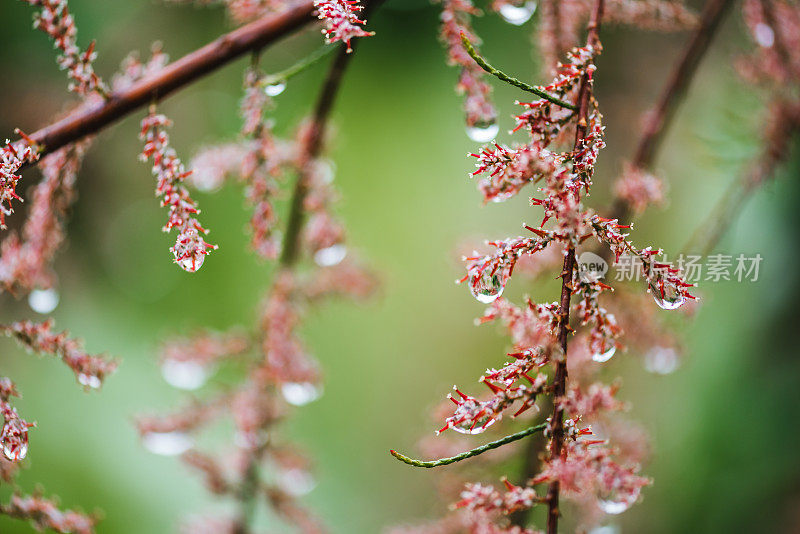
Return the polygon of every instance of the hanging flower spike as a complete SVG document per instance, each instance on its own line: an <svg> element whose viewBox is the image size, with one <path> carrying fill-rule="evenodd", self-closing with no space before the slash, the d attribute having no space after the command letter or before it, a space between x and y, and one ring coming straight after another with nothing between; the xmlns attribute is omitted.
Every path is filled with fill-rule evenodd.
<svg viewBox="0 0 800 534"><path fill-rule="evenodd" d="M12 462L17 462L25 458L28 450L28 429L36 425L20 418L15 408L10 403L11 397L19 397L15 384L8 377L0 377L0 414L3 418L4 423L0 435L0 446L5 457Z"/></svg>
<svg viewBox="0 0 800 534"><path fill-rule="evenodd" d="M461 67L456 90L466 96L464 103L464 109L466 117L466 123L469 128L487 129L496 123L496 111L489 98L492 88L484 79L484 73L475 63L467 52L462 41L462 35L475 44L480 42L472 30L470 23L471 16L480 14L479 10L473 6L471 0L442 0L442 6L440 40L446 48L448 53L448 64Z"/></svg>
<svg viewBox="0 0 800 534"><path fill-rule="evenodd" d="M17 322L7 326L0 326L0 331L13 338L22 346L28 350L33 352L51 355L61 359L74 373L78 382L87 389L99 389L106 377L115 371L118 365L116 361L97 356L90 355L83 350L80 340L69 338L67 332L53 333L52 328L53 322L49 320L42 323L27 321Z"/></svg>
<svg viewBox="0 0 800 534"><path fill-rule="evenodd" d="M10 517L29 521L36 530L51 530L65 534L94 534L97 517L72 510L60 510L55 500L46 498L38 494L26 496L14 494L8 504L0 505L0 512Z"/></svg>
<svg viewBox="0 0 800 534"><path fill-rule="evenodd" d="M175 245L171 249L175 263L188 272L196 272L202 265L209 250L215 250L219 246L206 243L203 237L207 232L193 216L200 213L196 204L183 184L184 179L192 173L186 170L175 152L169 145L169 136L164 129L172 124L164 115L156 114L152 108L150 114L142 120L140 138L145 142L143 151L139 157L144 161L153 158L152 174L157 178L156 194L162 198L161 205L169 208L168 220L163 230L168 233L173 227L179 230Z"/></svg>
<svg viewBox="0 0 800 534"><path fill-rule="evenodd" d="M314 4L317 10L319 19L324 20L325 28L321 31L326 37L326 42L331 43L341 41L346 44L348 53L352 51L350 42L352 38L373 36L374 32L365 31L360 25L365 24L365 20L359 19L355 14L363 10L363 6L359 5L358 0L314 0Z"/></svg>
<svg viewBox="0 0 800 534"><path fill-rule="evenodd" d="M34 16L34 27L39 29L52 38L55 47L63 53L58 57L57 62L60 68L67 71L71 80L69 90L83 96L87 96L94 91L104 95L108 92L102 81L94 71L92 63L96 59L95 42L91 43L85 51L81 51L76 40L77 31L73 17L69 12L67 0L22 0L31 5L42 7Z"/></svg>
<svg viewBox="0 0 800 534"><path fill-rule="evenodd" d="M18 134L22 135L23 140L13 143L7 139L5 145L0 152L0 229L6 229L5 218L13 213L12 199L22 202L22 198L16 194L16 186L21 177L17 173L24 164L33 162L38 159L38 154L34 143L17 129Z"/></svg>

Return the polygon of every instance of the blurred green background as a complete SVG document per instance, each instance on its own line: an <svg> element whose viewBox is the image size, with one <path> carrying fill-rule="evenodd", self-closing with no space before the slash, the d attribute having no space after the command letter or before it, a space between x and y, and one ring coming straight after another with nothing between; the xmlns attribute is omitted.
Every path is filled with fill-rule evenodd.
<svg viewBox="0 0 800 534"><path fill-rule="evenodd" d="M347 75L337 104L329 149L342 199L337 209L349 229L349 247L378 270L384 283L380 296L368 303L334 302L312 312L303 331L325 372L325 396L295 412L284 431L314 457L319 485L305 500L337 533L377 532L388 525L440 516L446 507L435 498L434 472L410 469L389 457L388 448L412 451L421 436L436 430L428 413L455 382L474 392L483 369L502 363L507 341L497 328L472 326L483 307L453 282L462 272L457 259L465 243L521 233L520 223L539 221L524 195L507 203L483 206L467 173L473 165L464 154L476 147L465 135L459 98L452 91L458 72L446 66L437 37L438 9L418 0L389 1L368 23L378 36L363 41ZM100 135L80 173L78 201L69 226L70 244L57 261L62 302L54 313L58 325L85 339L89 350L117 355L123 364L99 394L82 392L65 366L20 352L9 339L0 341L0 374L13 377L25 397L17 404L22 415L38 422L19 483L30 492L40 483L66 505L105 511L100 533L173 532L182 515L226 508L208 498L198 479L173 458L155 456L142 449L130 420L134 414L168 409L184 397L161 380L155 351L162 338L203 326L219 329L252 324L272 269L249 253L241 188L232 184L214 195L197 194L212 241L221 245L196 275L183 273L171 263L170 238L159 231L165 216L155 200L148 166L138 161L138 112ZM634 404L630 416L650 431L653 455L643 471L656 480L640 504L611 522L625 532L800 532L800 455L797 451L800 368L796 341L798 288L799 161L796 156L742 211L718 250L730 254L761 254L764 259L759 282L705 284L703 306L692 320L676 322L689 348L680 369L666 377L645 372L638 354L619 355L606 365L605 377L623 376L622 398ZM669 134L656 168L670 183L670 203L637 221L636 241L678 250L759 147L763 101L755 90L738 82L731 60L747 46L737 10L727 20ZM596 84L608 132L590 204L607 205L610 187L637 140L640 117L654 99L687 34L650 34L624 28L607 28ZM145 52L158 39L174 60L228 30L222 10L127 0L71 0L82 46L97 39L97 70L107 78L130 49ZM8 0L0 5L0 130L10 137L15 126L29 132L47 123L70 99L47 37L30 28L31 7ZM166 100L161 109L176 122L170 136L185 161L203 145L234 139L239 127L237 109L245 58ZM519 29L489 15L476 23L487 58L526 79L541 80L531 33L537 18ZM324 69L319 67L290 81L275 110L278 131L289 133L311 106ZM283 68L320 45L314 28L264 51L266 70ZM517 90L494 83L501 121L500 139L508 142ZM25 302L3 295L0 319L36 318ZM512 281L508 294L556 298L519 278ZM0 533L29 532L29 526L0 517ZM22 191L39 176L27 170Z"/></svg>

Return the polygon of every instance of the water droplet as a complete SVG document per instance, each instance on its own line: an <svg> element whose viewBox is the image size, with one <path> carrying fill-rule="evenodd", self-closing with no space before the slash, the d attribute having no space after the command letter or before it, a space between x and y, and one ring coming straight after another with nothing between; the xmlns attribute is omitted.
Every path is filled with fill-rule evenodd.
<svg viewBox="0 0 800 534"><path fill-rule="evenodd" d="M472 141L480 143L486 143L493 140L499 132L499 125L493 120L492 122L480 124L476 124L473 126L468 126L466 130L467 135Z"/></svg>
<svg viewBox="0 0 800 534"><path fill-rule="evenodd" d="M152 453L160 455L169 456L179 455L190 449L193 445L194 441L190 436L183 432L177 431L169 432L150 432L143 435L142 440L144 447Z"/></svg>
<svg viewBox="0 0 800 534"><path fill-rule="evenodd" d="M98 389L101 387L102 383L101 379L97 376L85 373L79 373L77 376L77 380L82 386L93 389Z"/></svg>
<svg viewBox="0 0 800 534"><path fill-rule="evenodd" d="M322 392L321 388L314 384L309 382L296 383L292 382L288 382L281 385L281 392L286 401L291 404L297 406L301 406L317 400L321 396Z"/></svg>
<svg viewBox="0 0 800 534"><path fill-rule="evenodd" d="M58 292L53 289L35 289L29 294L28 301L29 305L33 311L42 314L50 314L57 306L60 299Z"/></svg>
<svg viewBox="0 0 800 534"><path fill-rule="evenodd" d="M603 363L609 361L614 355L616 351L616 346L612 345L612 347L604 352L599 352L592 355L592 360L599 363Z"/></svg>
<svg viewBox="0 0 800 534"><path fill-rule="evenodd" d="M619 534L621 529L616 525L602 525L604 526L599 526L592 529L588 534Z"/></svg>
<svg viewBox="0 0 800 534"><path fill-rule="evenodd" d="M311 492L317 485L316 481L312 475L306 470L298 468L290 468L292 469L279 470L277 474L277 480L280 487L289 494L297 497L305 495Z"/></svg>
<svg viewBox="0 0 800 534"><path fill-rule="evenodd" d="M679 359L677 351L670 347L663 347L657 346L646 353L644 361L644 366L647 371L657 374L667 375L673 372L679 367Z"/></svg>
<svg viewBox="0 0 800 534"><path fill-rule="evenodd" d="M598 496L598 505L604 513L611 515L617 515L622 513L629 509L637 500L641 490L638 487L624 492L614 490L602 494Z"/></svg>
<svg viewBox="0 0 800 534"><path fill-rule="evenodd" d="M17 443L12 442L11 440L3 442L2 450L5 457L10 461L18 461L23 460L26 456L28 451L27 436L24 441Z"/></svg>
<svg viewBox="0 0 800 534"><path fill-rule="evenodd" d="M280 82L268 85L263 89L267 96L274 97L280 95L285 90L286 86L286 82Z"/></svg>
<svg viewBox="0 0 800 534"><path fill-rule="evenodd" d="M345 257L347 253L346 247L342 244L336 244L329 247L318 250L314 255L314 260L320 267L330 267L339 264Z"/></svg>
<svg viewBox="0 0 800 534"><path fill-rule="evenodd" d="M187 361L165 360L161 367L162 376L167 383L176 388L186 390L195 390L203 386L207 381L209 374L208 369L199 363L194 361Z"/></svg>
<svg viewBox="0 0 800 534"><path fill-rule="evenodd" d="M663 283L663 289L657 285L651 282L650 285L650 290L657 305L663 309L668 310L673 310L678 308L685 303L686 299L673 284L666 282Z"/></svg>
<svg viewBox="0 0 800 534"><path fill-rule="evenodd" d="M754 31L754 37L756 41L760 46L764 48L768 48L772 47L774 43L775 37L774 33L771 27L764 23L760 23L755 26Z"/></svg>
<svg viewBox="0 0 800 534"><path fill-rule="evenodd" d="M497 420L488 416L481 419L473 425L474 420L463 424L455 425L452 427L456 432L473 435L482 433L496 422Z"/></svg>
<svg viewBox="0 0 800 534"><path fill-rule="evenodd" d="M205 256L204 254L199 254L197 255L184 258L178 261L179 266L183 269L188 272L195 272L200 269L204 262Z"/></svg>
<svg viewBox="0 0 800 534"><path fill-rule="evenodd" d="M327 184L331 184L334 180L336 171L334 162L328 159L317 159L315 165L315 169L321 182Z"/></svg>
<svg viewBox="0 0 800 534"><path fill-rule="evenodd" d="M471 291L474 297L481 303L488 304L494 301L501 296L504 290L504 285L498 273L492 274L490 268L485 269L479 279L472 277L469 282Z"/></svg>
<svg viewBox="0 0 800 534"><path fill-rule="evenodd" d="M506 22L518 26L523 24L529 20L535 12L537 5L536 1L528 1L519 6L514 5L511 3L504 3L500 6L499 13Z"/></svg>

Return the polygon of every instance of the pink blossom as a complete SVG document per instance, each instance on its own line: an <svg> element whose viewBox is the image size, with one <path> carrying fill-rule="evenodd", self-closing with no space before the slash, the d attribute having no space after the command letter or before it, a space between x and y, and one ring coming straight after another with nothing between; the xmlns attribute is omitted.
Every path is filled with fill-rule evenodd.
<svg viewBox="0 0 800 534"><path fill-rule="evenodd" d="M58 64L62 69L67 70L71 80L69 88L78 94L85 96L94 91L105 94L106 90L103 83L94 71L92 63L96 59L95 42L91 43L85 51L81 51L77 44L77 31L73 17L69 11L67 0L22 0L32 5L41 7L34 17L34 27L39 28L53 39L55 45L63 53L57 60Z"/></svg>
<svg viewBox="0 0 800 534"><path fill-rule="evenodd" d="M157 179L156 194L162 198L162 205L169 208L168 222L163 228L166 233L176 227L179 232L175 244L171 249L176 263L188 272L195 272L201 267L209 250L219 248L215 245L206 243L203 237L207 232L194 216L200 212L183 183L184 179L192 173L186 170L174 150L169 145L169 137L165 130L171 123L165 116L156 114L151 108L150 114L142 120L140 137L145 143L141 156L142 160L153 159L152 173Z"/></svg>
<svg viewBox="0 0 800 534"><path fill-rule="evenodd" d="M360 27L367 22L359 19L356 14L364 9L356 0L313 0L318 13L318 17L324 21L326 27L321 31L325 34L327 43L341 41L346 44L348 53L352 51L350 42L352 38L372 36L375 32L369 32Z"/></svg>
<svg viewBox="0 0 800 534"><path fill-rule="evenodd" d="M61 359L74 373L78 382L83 386L89 389L99 389L106 377L116 370L118 363L101 356L91 356L83 350L81 341L68 337L68 332L53 333L52 328L53 322L49 320L42 323L23 321L0 327L0 331L13 338L22 346L33 352L52 355Z"/></svg>
<svg viewBox="0 0 800 534"><path fill-rule="evenodd" d="M16 186L21 177L17 173L23 165L37 160L38 156L36 148L30 140L23 138L21 142L11 143L8 139L0 151L0 229L6 229L5 218L13 213L12 200L23 201L16 193Z"/></svg>
<svg viewBox="0 0 800 534"><path fill-rule="evenodd" d="M37 494L26 496L15 493L8 504L0 505L0 512L14 518L30 521L31 525L38 530L44 530L48 529L65 534L93 534L98 518L71 510L60 510L54 500L45 498Z"/></svg>

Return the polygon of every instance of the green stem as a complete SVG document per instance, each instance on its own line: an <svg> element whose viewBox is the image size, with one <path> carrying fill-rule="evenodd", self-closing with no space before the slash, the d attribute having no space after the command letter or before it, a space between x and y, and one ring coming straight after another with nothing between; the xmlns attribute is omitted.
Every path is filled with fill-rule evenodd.
<svg viewBox="0 0 800 534"><path fill-rule="evenodd" d="M259 86L263 87L287 81L290 78L311 67L329 55L340 47L336 45L325 45L303 58L293 65L277 73L264 76L259 82Z"/></svg>
<svg viewBox="0 0 800 534"><path fill-rule="evenodd" d="M463 45L468 53L483 70L503 81L522 90L532 93L554 104L573 111L577 110L577 106L558 98L537 87L528 84L506 74L488 63L476 50L464 33L462 33L461 38Z"/></svg>
<svg viewBox="0 0 800 534"><path fill-rule="evenodd" d="M486 444L452 457L429 461L424 461L408 457L394 450L389 451L394 457L403 462L416 467L431 468L452 464L502 446L538 432L542 431L546 428L547 424L543 423L504 437L500 439Z"/></svg>

